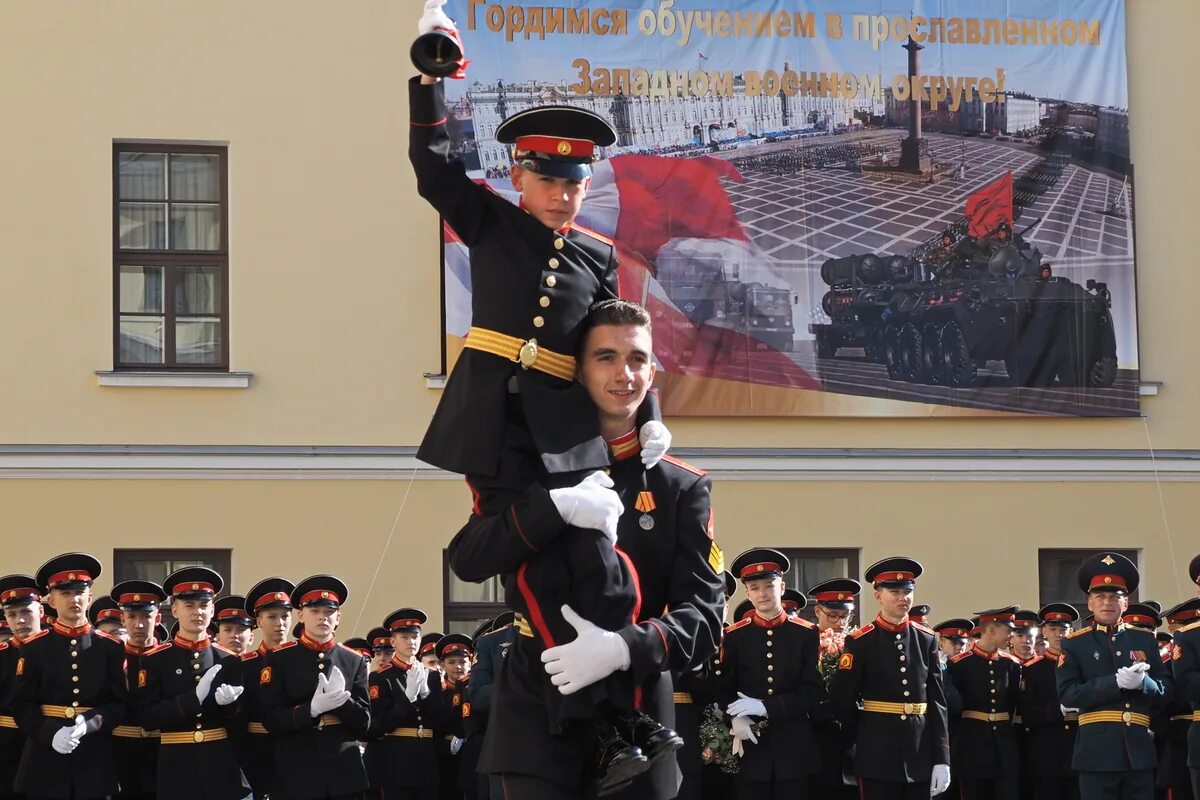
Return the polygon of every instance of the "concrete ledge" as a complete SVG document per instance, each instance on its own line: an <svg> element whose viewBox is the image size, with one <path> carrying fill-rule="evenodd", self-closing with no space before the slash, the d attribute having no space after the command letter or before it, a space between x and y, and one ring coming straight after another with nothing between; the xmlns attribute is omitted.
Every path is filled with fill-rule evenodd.
<svg viewBox="0 0 1200 800"><path fill-rule="evenodd" d="M205 388L248 389L253 372L199 372L177 371L96 371L98 385L109 387L156 388L166 387L177 388Z"/></svg>

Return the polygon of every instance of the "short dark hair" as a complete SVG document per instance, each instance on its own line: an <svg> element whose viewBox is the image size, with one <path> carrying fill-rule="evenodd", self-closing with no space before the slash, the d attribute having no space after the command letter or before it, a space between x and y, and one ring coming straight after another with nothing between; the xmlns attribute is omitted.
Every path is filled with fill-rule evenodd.
<svg viewBox="0 0 1200 800"><path fill-rule="evenodd" d="M584 323L584 335L593 328L601 325L651 327L651 318L645 308L635 302L619 299L609 299L598 302L591 307Z"/></svg>

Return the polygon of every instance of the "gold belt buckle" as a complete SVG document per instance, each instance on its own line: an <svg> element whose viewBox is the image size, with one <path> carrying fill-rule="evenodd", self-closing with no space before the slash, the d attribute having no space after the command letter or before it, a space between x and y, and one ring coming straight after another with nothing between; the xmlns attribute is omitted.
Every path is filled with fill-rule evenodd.
<svg viewBox="0 0 1200 800"><path fill-rule="evenodd" d="M1122 720L1128 725L1132 720L1132 716L1131 712L1127 711L1122 714Z"/></svg>
<svg viewBox="0 0 1200 800"><path fill-rule="evenodd" d="M528 369L536 363L539 355L539 347L536 338L531 338L520 347L516 360L524 369Z"/></svg>
<svg viewBox="0 0 1200 800"><path fill-rule="evenodd" d="M904 713L910 715L914 713L914 703L904 703Z"/></svg>
<svg viewBox="0 0 1200 800"><path fill-rule="evenodd" d="M998 715L994 712L990 712L988 715L988 721L993 722L997 721Z"/></svg>
<svg viewBox="0 0 1200 800"><path fill-rule="evenodd" d="M198 743L202 743L205 737L203 730L198 730L193 733L193 738L194 742Z"/></svg>
<svg viewBox="0 0 1200 800"><path fill-rule="evenodd" d="M72 720L77 714L77 710L72 707L65 707L64 710L64 717L69 720Z"/></svg>

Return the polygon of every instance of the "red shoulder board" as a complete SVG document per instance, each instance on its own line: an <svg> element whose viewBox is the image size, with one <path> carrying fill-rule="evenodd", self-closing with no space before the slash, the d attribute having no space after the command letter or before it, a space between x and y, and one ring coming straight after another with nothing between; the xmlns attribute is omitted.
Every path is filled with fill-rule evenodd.
<svg viewBox="0 0 1200 800"><path fill-rule="evenodd" d="M935 631L931 628L927 626L920 623L914 621L910 621L910 624L917 629L932 635L937 635Z"/></svg>
<svg viewBox="0 0 1200 800"><path fill-rule="evenodd" d="M342 643L338 641L337 646L360 657L362 656L361 652Z"/></svg>
<svg viewBox="0 0 1200 800"><path fill-rule="evenodd" d="M158 644L146 651L141 655L145 656L154 655L165 651L171 649L172 645L171 642L164 642Z"/></svg>
<svg viewBox="0 0 1200 800"><path fill-rule="evenodd" d="M253 660L259 657L259 654L257 650L251 650L251 651L243 653L239 655L240 661L245 662Z"/></svg>
<svg viewBox="0 0 1200 800"><path fill-rule="evenodd" d="M849 637L856 639L872 631L875 627L873 623L869 623L861 627L851 633Z"/></svg>
<svg viewBox="0 0 1200 800"><path fill-rule="evenodd" d="M1026 668L1030 667L1039 662L1045 659L1045 655L1038 655L1021 665Z"/></svg>
<svg viewBox="0 0 1200 800"><path fill-rule="evenodd" d="M380 667L377 673L382 673L394 668L394 664L389 661L389 662Z"/></svg>
<svg viewBox="0 0 1200 800"><path fill-rule="evenodd" d="M10 646L8 642L0 642L0 651L7 650Z"/></svg>
<svg viewBox="0 0 1200 800"><path fill-rule="evenodd" d="M32 635L26 639L22 640L22 644L26 644L49 634L50 630L49 628L46 628Z"/></svg>
<svg viewBox="0 0 1200 800"><path fill-rule="evenodd" d="M812 629L816 627L815 624L799 617L789 617L787 621L789 623L798 625L805 628Z"/></svg>
<svg viewBox="0 0 1200 800"><path fill-rule="evenodd" d="M294 640L289 642L282 644L272 652L277 652L296 646L298 643L298 641Z"/></svg>
<svg viewBox="0 0 1200 800"><path fill-rule="evenodd" d="M94 634L108 640L120 644L124 649L124 641L113 635L104 631L97 629L92 629Z"/></svg>
<svg viewBox="0 0 1200 800"><path fill-rule="evenodd" d="M1019 665L1022 664L1020 658L1010 653L1000 652L1001 657L1005 658Z"/></svg>
<svg viewBox="0 0 1200 800"><path fill-rule="evenodd" d="M949 659L950 663L956 663L965 659L973 655L973 651L969 650L968 651L954 655Z"/></svg>
<svg viewBox="0 0 1200 800"><path fill-rule="evenodd" d="M580 225L572 221L571 226L572 229L598 240L610 246L614 246L613 240L593 230Z"/></svg>
<svg viewBox="0 0 1200 800"><path fill-rule="evenodd" d="M725 629L725 633L727 634L733 631L744 627L750 624L753 621L750 619L742 619Z"/></svg>
<svg viewBox="0 0 1200 800"><path fill-rule="evenodd" d="M666 461L687 471L700 476L705 476L707 473L703 470L668 454L667 454L662 457L662 461Z"/></svg>
<svg viewBox="0 0 1200 800"><path fill-rule="evenodd" d="M235 654L232 651L226 648L215 643L212 643L210 646L224 656L230 656Z"/></svg>

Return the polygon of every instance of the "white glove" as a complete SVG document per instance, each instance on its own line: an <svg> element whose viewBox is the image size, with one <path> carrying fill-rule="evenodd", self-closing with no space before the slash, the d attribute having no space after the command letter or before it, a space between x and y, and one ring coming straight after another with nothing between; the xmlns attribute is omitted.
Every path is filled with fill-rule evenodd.
<svg viewBox="0 0 1200 800"><path fill-rule="evenodd" d="M659 462L669 449L672 441L672 435L663 423L652 420L642 425L639 432L639 441L642 447L641 459L645 469L651 469Z"/></svg>
<svg viewBox="0 0 1200 800"><path fill-rule="evenodd" d="M463 746L464 740L456 736L451 738L450 749L451 755L457 755Z"/></svg>
<svg viewBox="0 0 1200 800"><path fill-rule="evenodd" d="M77 748L81 739L85 733L85 724L83 716L76 716L73 726L63 727L55 733L52 739L52 746L55 751L61 754L70 754Z"/></svg>
<svg viewBox="0 0 1200 800"><path fill-rule="evenodd" d="M214 696L216 701L219 706L226 706L231 704L236 701L243 691L245 687L226 684L222 684L215 689Z"/></svg>
<svg viewBox="0 0 1200 800"><path fill-rule="evenodd" d="M568 605L562 605L561 610L564 619L574 627L578 635L574 641L544 650L541 657L545 670L551 677L551 681L563 695L570 695L606 677L616 671L629 669L630 655L628 644L614 632L604 630L582 618Z"/></svg>
<svg viewBox="0 0 1200 800"><path fill-rule="evenodd" d="M1123 667L1117 670L1116 677L1119 688L1130 690L1139 690L1143 687L1144 681L1144 673L1149 669L1149 665L1145 662L1139 662L1127 667Z"/></svg>
<svg viewBox="0 0 1200 800"><path fill-rule="evenodd" d="M197 698L199 702L203 703L209 694L216 675L221 669L221 664L215 664L205 672L196 685L195 692Z"/></svg>
<svg viewBox="0 0 1200 800"><path fill-rule="evenodd" d="M949 786L951 778L950 773L950 768L948 765L941 764L933 766L931 781L930 797L946 792Z"/></svg>
<svg viewBox="0 0 1200 800"><path fill-rule="evenodd" d="M346 682L343 674L336 665L332 671L327 683L327 692L332 693L340 692L346 689Z"/></svg>
<svg viewBox="0 0 1200 800"><path fill-rule="evenodd" d="M744 750L742 740L738 738L734 737L731 743L731 753L735 756L741 758L744 754Z"/></svg>
<svg viewBox="0 0 1200 800"><path fill-rule="evenodd" d="M744 716L733 717L731 724L731 732L733 739L731 747L733 753L739 757L744 754L744 741L748 740L753 743L758 743L758 740L752 729L750 720Z"/></svg>
<svg viewBox="0 0 1200 800"><path fill-rule="evenodd" d="M426 0L422 17L418 23L418 35L423 35L438 29L456 29L455 24L443 10L446 0Z"/></svg>
<svg viewBox="0 0 1200 800"><path fill-rule="evenodd" d="M573 526L601 531L615 547L617 539L617 525L623 509L619 496L612 489L614 483L609 476L600 471L593 471L576 486L550 490L550 496L564 522Z"/></svg>
<svg viewBox="0 0 1200 800"><path fill-rule="evenodd" d="M406 676L405 694L410 703L414 703L428 696L430 692L428 680L429 670L422 664L415 662L410 667Z"/></svg>
<svg viewBox="0 0 1200 800"><path fill-rule="evenodd" d="M1078 713L1079 709L1077 708L1066 707L1065 705L1060 705L1060 709L1061 713L1065 716L1069 713Z"/></svg>
<svg viewBox="0 0 1200 800"><path fill-rule="evenodd" d="M350 692L344 689L338 692L330 692L329 687L329 682L324 673L319 673L318 678L318 684L310 703L310 716L315 718L330 712L344 704L350 697Z"/></svg>
<svg viewBox="0 0 1200 800"><path fill-rule="evenodd" d="M757 699L749 697L738 691L739 700L735 701L728 706L727 713L731 716L735 717L746 716L767 717L767 712L764 703Z"/></svg>

